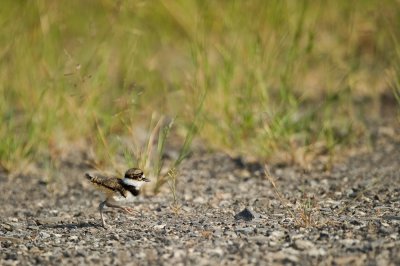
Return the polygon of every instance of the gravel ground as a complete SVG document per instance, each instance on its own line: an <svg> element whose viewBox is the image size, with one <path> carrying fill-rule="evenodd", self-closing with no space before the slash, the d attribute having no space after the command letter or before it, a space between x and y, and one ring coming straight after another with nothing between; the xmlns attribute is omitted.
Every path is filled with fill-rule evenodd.
<svg viewBox="0 0 400 266"><path fill-rule="evenodd" d="M281 164L268 165L281 199L277 196L276 191L269 180L263 175L263 165L258 163L247 163L239 158L232 158L222 153L195 152L181 166L177 184L178 208L171 207L172 194L166 185L157 196L146 191L133 205L138 214L130 216L114 210L108 211L106 215L110 228L106 230L102 228L97 206L103 196L82 177L88 168L75 157L63 160L57 181L49 184L39 172L10 178L6 173L0 173L0 265L60 264L139 265L269 265L273 264L300 265L400 265L400 147L399 132L392 128L380 127L373 136L369 152L359 153L334 165L330 170L324 169L318 159L306 170L301 167Z"/></svg>

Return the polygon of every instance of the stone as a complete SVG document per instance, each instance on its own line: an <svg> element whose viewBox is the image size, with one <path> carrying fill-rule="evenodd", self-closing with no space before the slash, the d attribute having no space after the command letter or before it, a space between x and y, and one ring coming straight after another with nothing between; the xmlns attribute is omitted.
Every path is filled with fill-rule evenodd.
<svg viewBox="0 0 400 266"><path fill-rule="evenodd" d="M321 257L326 255L326 251L324 250L326 249L313 247L307 251L307 254L312 257Z"/></svg>
<svg viewBox="0 0 400 266"><path fill-rule="evenodd" d="M253 220L256 216L255 212L250 210L247 208L246 208L241 211L242 212L237 213L234 217L236 220L240 220L249 221Z"/></svg>
<svg viewBox="0 0 400 266"><path fill-rule="evenodd" d="M294 243L295 248L299 250L306 250L310 249L314 247L314 244L310 241L301 239L297 239Z"/></svg>
<svg viewBox="0 0 400 266"><path fill-rule="evenodd" d="M41 238L49 238L51 235L45 232L40 232L39 235Z"/></svg>
<svg viewBox="0 0 400 266"><path fill-rule="evenodd" d="M166 224L158 224L160 225L155 225L153 228L156 230L161 230L165 228L166 226Z"/></svg>
<svg viewBox="0 0 400 266"><path fill-rule="evenodd" d="M246 234L250 234L254 233L255 229L251 227L239 227L241 228L236 228L236 232L239 233Z"/></svg>
<svg viewBox="0 0 400 266"><path fill-rule="evenodd" d="M272 241L277 241L285 237L285 232L283 231L274 231L270 234L269 239Z"/></svg>

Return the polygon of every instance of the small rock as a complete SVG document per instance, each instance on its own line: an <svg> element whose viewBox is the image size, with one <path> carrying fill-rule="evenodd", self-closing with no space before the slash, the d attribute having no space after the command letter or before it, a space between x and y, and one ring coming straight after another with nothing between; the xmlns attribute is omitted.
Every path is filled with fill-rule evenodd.
<svg viewBox="0 0 400 266"><path fill-rule="evenodd" d="M252 237L251 236L250 240L260 246L268 244L268 238L264 236L258 236L260 235Z"/></svg>
<svg viewBox="0 0 400 266"><path fill-rule="evenodd" d="M291 238L294 242L296 240L305 238L304 234L297 234L292 236L291 237Z"/></svg>
<svg viewBox="0 0 400 266"><path fill-rule="evenodd" d="M307 253L309 256L314 257L321 257L326 255L326 251L322 248L318 248L314 247L310 249L309 249Z"/></svg>
<svg viewBox="0 0 400 266"><path fill-rule="evenodd" d="M17 261L18 259L17 254L13 254L9 253L7 255L6 253L5 260L7 261L13 260L11 261Z"/></svg>
<svg viewBox="0 0 400 266"><path fill-rule="evenodd" d="M393 220L400 221L400 216L389 215L386 215L382 216L382 219L385 220Z"/></svg>
<svg viewBox="0 0 400 266"><path fill-rule="evenodd" d="M37 227L37 224L35 220L31 219L27 219L27 227L29 230L29 226Z"/></svg>
<svg viewBox="0 0 400 266"><path fill-rule="evenodd" d="M142 259L146 258L146 254L142 251L137 253L134 255L138 258Z"/></svg>
<svg viewBox="0 0 400 266"><path fill-rule="evenodd" d="M255 229L251 227L244 227L240 228L237 228L236 231L238 233L246 234L250 234L254 233L254 231Z"/></svg>
<svg viewBox="0 0 400 266"><path fill-rule="evenodd" d="M344 239L340 241L341 244L346 247L350 247L354 245L359 243L360 241L357 239Z"/></svg>
<svg viewBox="0 0 400 266"><path fill-rule="evenodd" d="M78 236L70 236L68 239L72 241L78 240Z"/></svg>
<svg viewBox="0 0 400 266"><path fill-rule="evenodd" d="M221 207L226 207L230 205L231 203L231 202L227 200L223 200L219 202L218 206Z"/></svg>
<svg viewBox="0 0 400 266"><path fill-rule="evenodd" d="M266 236L268 232L268 229L266 228L261 227L257 227L256 229L256 233L259 235L261 235Z"/></svg>
<svg viewBox="0 0 400 266"><path fill-rule="evenodd" d="M24 245L20 244L19 246L18 244L18 249L21 251L28 251L28 248Z"/></svg>
<svg viewBox="0 0 400 266"><path fill-rule="evenodd" d="M39 253L40 251L38 247L35 246L30 249L30 253L34 253L32 254L36 253Z"/></svg>
<svg viewBox="0 0 400 266"><path fill-rule="evenodd" d="M360 254L356 255L351 255L339 256L333 259L333 265L365 265L366 263L366 254ZM385 265L387 264L383 264L381 265ZM382 264L377 264L380 265Z"/></svg>
<svg viewBox="0 0 400 266"><path fill-rule="evenodd" d="M351 188L349 189L347 189L346 192L346 196L352 198L356 197L357 196L357 192L356 189L352 188L354 189Z"/></svg>
<svg viewBox="0 0 400 266"><path fill-rule="evenodd" d="M285 237L285 232L283 231L273 231L269 237L270 240L273 241L277 241Z"/></svg>
<svg viewBox="0 0 400 266"><path fill-rule="evenodd" d="M245 209L238 213L233 217L237 220L239 220L250 221L254 219L256 214L252 211L247 208L245 208Z"/></svg>
<svg viewBox="0 0 400 266"><path fill-rule="evenodd" d="M290 264L286 262L291 262L291 264L296 264L299 262L299 258L297 256L291 255L288 254L282 251L278 251L280 252L275 252L270 254L271 259L275 262L278 262L278 264ZM287 263L282 263L285 262Z"/></svg>
<svg viewBox="0 0 400 266"><path fill-rule="evenodd" d="M318 240L329 240L329 233L325 231L321 231L323 232L320 232Z"/></svg>
<svg viewBox="0 0 400 266"><path fill-rule="evenodd" d="M286 254L296 256L300 255L300 251L297 250L289 247L290 248L283 248L282 251L283 252Z"/></svg>
<svg viewBox="0 0 400 266"><path fill-rule="evenodd" d="M28 228L26 229L33 230L39 230L39 227L37 226L31 225L26 227Z"/></svg>
<svg viewBox="0 0 400 266"><path fill-rule="evenodd" d="M301 239L297 239L294 243L295 248L299 250L308 250L314 247L314 244L310 241Z"/></svg>
<svg viewBox="0 0 400 266"><path fill-rule="evenodd" d="M198 197L196 197L193 201L194 203L203 204L207 202L206 199L200 196Z"/></svg>
<svg viewBox="0 0 400 266"><path fill-rule="evenodd" d="M213 235L217 237L221 237L223 235L223 231L220 229L215 229L213 233Z"/></svg>
<svg viewBox="0 0 400 266"><path fill-rule="evenodd" d="M37 225L53 225L61 223L65 221L65 219L61 217L42 217L40 218L36 218L35 221Z"/></svg>
<svg viewBox="0 0 400 266"><path fill-rule="evenodd" d="M109 238L111 240L119 241L119 239L120 239L118 234L111 234Z"/></svg>
<svg viewBox="0 0 400 266"><path fill-rule="evenodd" d="M269 241L268 244L270 247L276 247L280 244L278 242L274 241Z"/></svg>
<svg viewBox="0 0 400 266"><path fill-rule="evenodd" d="M221 257L222 257L224 253L222 249L218 247L216 248L208 251L210 252L207 253L211 254Z"/></svg>
<svg viewBox="0 0 400 266"><path fill-rule="evenodd" d="M158 224L160 225L155 225L153 228L156 230L161 230L165 228L166 226L166 224Z"/></svg>
<svg viewBox="0 0 400 266"><path fill-rule="evenodd" d="M379 233L386 235L389 235L393 233L393 229L389 227L387 227L381 226L379 229Z"/></svg>
<svg viewBox="0 0 400 266"><path fill-rule="evenodd" d="M50 236L51 235L45 232L40 232L39 235L41 238L49 238Z"/></svg>
<svg viewBox="0 0 400 266"><path fill-rule="evenodd" d="M225 234L224 235L229 238L233 238L234 239L238 237L236 233L232 231L227 231L223 233Z"/></svg>
<svg viewBox="0 0 400 266"><path fill-rule="evenodd" d="M186 212L189 213L193 212L193 209L191 207L187 206L183 206L181 209Z"/></svg>
<svg viewBox="0 0 400 266"><path fill-rule="evenodd" d="M270 200L267 198L259 198L255 199L252 203L252 206L255 208L264 209L268 208L269 204L270 204Z"/></svg>
<svg viewBox="0 0 400 266"><path fill-rule="evenodd" d="M186 256L186 252L184 250L176 249L178 250L174 250L173 254L173 258L178 259L180 259Z"/></svg>
<svg viewBox="0 0 400 266"><path fill-rule="evenodd" d="M40 255L44 257L49 257L53 255L53 252L52 251L48 251L43 253Z"/></svg>
<svg viewBox="0 0 400 266"><path fill-rule="evenodd" d="M7 223L2 223L1 226L2 227L6 230L9 231L13 231L13 229L14 229L12 225Z"/></svg>

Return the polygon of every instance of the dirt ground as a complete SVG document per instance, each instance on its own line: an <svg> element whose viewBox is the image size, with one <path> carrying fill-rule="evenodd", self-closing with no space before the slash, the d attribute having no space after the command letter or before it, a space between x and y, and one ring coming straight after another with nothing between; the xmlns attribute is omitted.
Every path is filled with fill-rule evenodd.
<svg viewBox="0 0 400 266"><path fill-rule="evenodd" d="M298 166L279 164L269 164L270 172L281 195L280 199L271 183L263 174L263 163L252 163L220 153L194 152L182 165L178 175L177 194L180 206L179 210L171 209L172 195L167 186L158 194L144 193L133 206L138 213L130 216L114 210L106 213L109 230L102 229L97 207L103 196L84 179L84 173L93 170L87 167L79 156L75 155L63 161L55 185L49 184L39 172L10 178L6 173L0 173L0 265L28 265L32 264L49 265L61 264L138 265L308 265L400 265L400 133L398 128L379 126L371 136L371 149L346 158L327 170L316 161L306 170Z"/></svg>

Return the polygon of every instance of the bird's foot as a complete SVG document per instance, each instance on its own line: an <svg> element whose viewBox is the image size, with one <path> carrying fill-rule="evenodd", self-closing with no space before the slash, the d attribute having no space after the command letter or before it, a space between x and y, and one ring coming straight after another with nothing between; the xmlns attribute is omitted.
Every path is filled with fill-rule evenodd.
<svg viewBox="0 0 400 266"><path fill-rule="evenodd" d="M102 219L101 218L102 222L102 226L104 229L108 229L109 227L106 223L103 217L101 217Z"/></svg>
<svg viewBox="0 0 400 266"><path fill-rule="evenodd" d="M124 212L128 213L129 214L134 214L134 212L133 208L127 207L123 207Z"/></svg>

